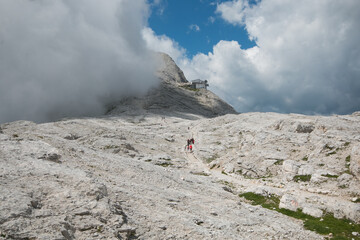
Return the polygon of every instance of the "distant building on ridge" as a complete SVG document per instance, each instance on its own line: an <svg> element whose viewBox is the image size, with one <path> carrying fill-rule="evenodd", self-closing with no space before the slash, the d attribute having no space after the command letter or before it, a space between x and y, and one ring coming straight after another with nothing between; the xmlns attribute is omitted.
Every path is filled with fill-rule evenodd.
<svg viewBox="0 0 360 240"><path fill-rule="evenodd" d="M207 89L207 88L209 85L207 80L196 79L196 80L191 81L191 88L197 89L201 89L202 88Z"/></svg>

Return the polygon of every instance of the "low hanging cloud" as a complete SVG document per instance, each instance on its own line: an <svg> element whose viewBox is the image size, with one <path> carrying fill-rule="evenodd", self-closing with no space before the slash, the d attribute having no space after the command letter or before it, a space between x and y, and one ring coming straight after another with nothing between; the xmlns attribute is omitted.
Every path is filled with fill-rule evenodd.
<svg viewBox="0 0 360 240"><path fill-rule="evenodd" d="M5 0L0 2L0 123L10 121L23 119L37 121L47 121L67 117L102 114L106 109L106 104L113 102L126 95L143 93L150 87L157 83L154 73L153 54L147 48L141 32L146 24L148 13L148 6L145 0L108 0L100 2L96 0L73 0L53 1L31 0Z"/></svg>
<svg viewBox="0 0 360 240"><path fill-rule="evenodd" d="M360 1L351 0L341 1L334 0L322 1L289 1L263 0L251 5L247 0L226 1L217 6L217 13L227 22L236 26L245 27L249 34L249 38L255 41L258 46L248 49L243 49L237 41L220 41L213 48L213 52L206 54L199 54L190 59L183 56L174 58L183 70L188 79L204 78L209 80L211 89L229 102L240 112L257 111L295 112L309 114L330 114L334 113L343 114L360 110L360 33L360 14Z"/></svg>

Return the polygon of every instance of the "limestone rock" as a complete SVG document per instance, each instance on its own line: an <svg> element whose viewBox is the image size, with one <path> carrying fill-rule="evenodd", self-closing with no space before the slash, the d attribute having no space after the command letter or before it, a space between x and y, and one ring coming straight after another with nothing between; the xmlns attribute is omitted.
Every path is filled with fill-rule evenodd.
<svg viewBox="0 0 360 240"><path fill-rule="evenodd" d="M295 197L295 196L289 194L285 194L281 197L280 201L279 208L283 208L288 209L292 211L296 211L299 207L299 205L298 201Z"/></svg>
<svg viewBox="0 0 360 240"><path fill-rule="evenodd" d="M315 207L304 207L302 210L302 212L311 216L318 218L322 217L323 213L324 212L320 209Z"/></svg>
<svg viewBox="0 0 360 240"><path fill-rule="evenodd" d="M283 163L283 167L284 171L294 174L297 174L298 172L299 166L295 161L291 160L285 160Z"/></svg>

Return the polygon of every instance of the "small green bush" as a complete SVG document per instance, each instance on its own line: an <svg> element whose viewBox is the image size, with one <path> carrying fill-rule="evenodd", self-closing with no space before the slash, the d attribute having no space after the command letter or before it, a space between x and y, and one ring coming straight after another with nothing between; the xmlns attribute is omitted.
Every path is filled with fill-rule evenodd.
<svg viewBox="0 0 360 240"><path fill-rule="evenodd" d="M350 162L351 161L351 157L352 156L348 155L345 160L346 162Z"/></svg>
<svg viewBox="0 0 360 240"><path fill-rule="evenodd" d="M302 181L302 182L306 182L310 181L311 177L311 175L298 175L294 176L293 180L297 182Z"/></svg>

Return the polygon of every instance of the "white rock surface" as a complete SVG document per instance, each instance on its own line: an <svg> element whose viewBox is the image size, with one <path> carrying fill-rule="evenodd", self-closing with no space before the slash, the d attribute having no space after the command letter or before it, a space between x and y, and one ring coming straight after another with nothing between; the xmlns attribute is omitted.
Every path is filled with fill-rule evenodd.
<svg viewBox="0 0 360 240"><path fill-rule="evenodd" d="M126 100L111 111L110 115L97 118L69 119L56 122L40 124L24 121L0 124L0 239L324 239L321 235L305 230L301 221L261 207L248 204L238 193L253 192L265 196L276 195L281 198L280 207L295 210L299 208L309 214L317 217L329 211L339 218L348 218L360 224L360 206L352 199L360 197L360 149L360 114L337 116L307 116L296 114L256 113L218 115L233 112L232 108L210 92L194 91L179 88L183 78L177 69L170 66L170 74L162 77L164 81L160 88L143 98ZM185 150L186 140L192 137L196 138L193 153ZM298 177L311 175L311 179Z"/></svg>

